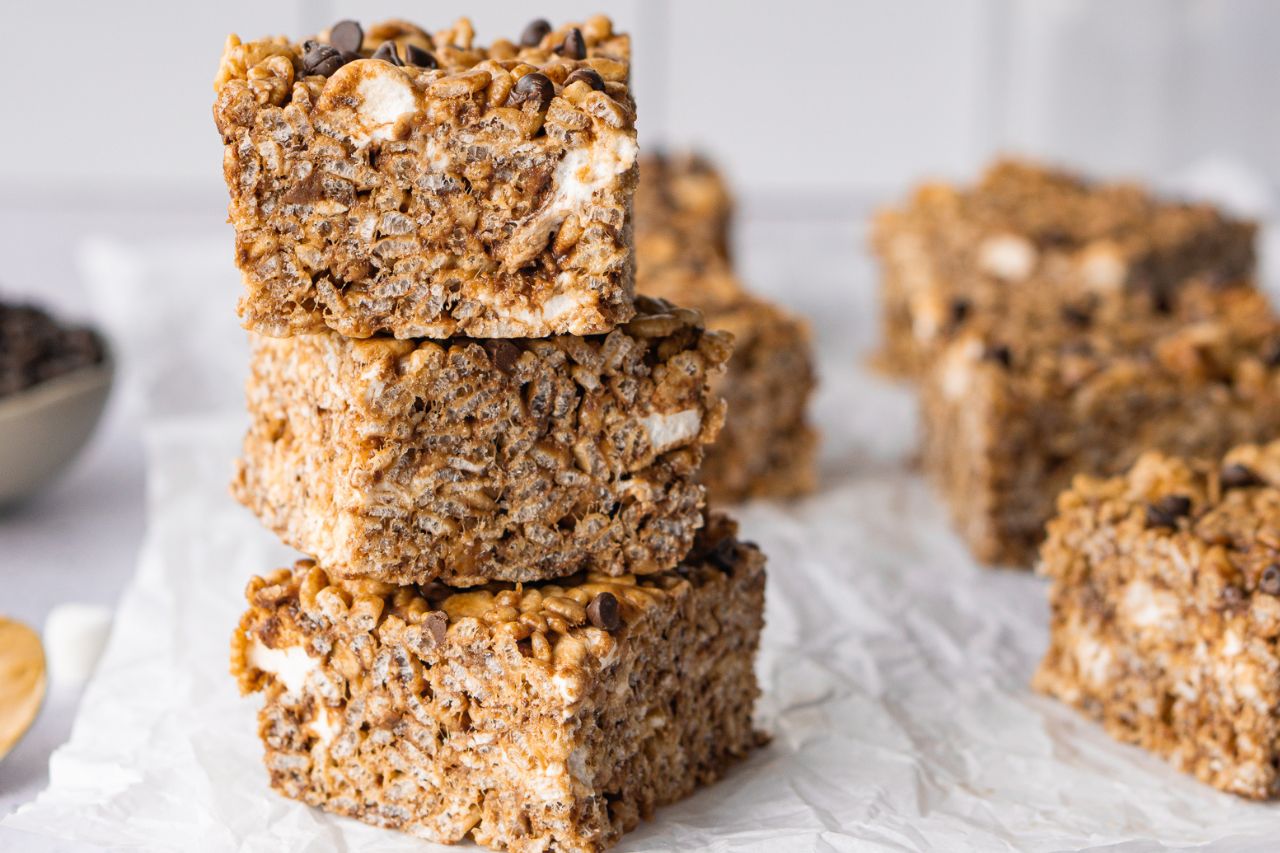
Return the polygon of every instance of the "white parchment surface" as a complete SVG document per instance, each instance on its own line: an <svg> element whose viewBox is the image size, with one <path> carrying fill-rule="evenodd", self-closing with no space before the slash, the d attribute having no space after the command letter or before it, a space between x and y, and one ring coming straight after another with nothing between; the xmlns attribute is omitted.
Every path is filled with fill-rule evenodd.
<svg viewBox="0 0 1280 853"><path fill-rule="evenodd" d="M978 569L948 529L942 508L909 464L916 437L912 395L865 372L854 360L866 343L867 320L850 322L848 278L867 276L856 258L836 272L832 261L810 275L815 290L797 298L814 318L822 348L823 385L815 409L824 437L821 492L789 507L762 503L736 509L745 536L759 542L769 558L767 625L758 667L765 692L758 719L774 740L717 784L659 813L619 845L620 851L937 850L1152 850L1206 845L1223 850L1280 850L1280 810L1218 793L1135 748L1119 745L1075 712L1028 691L1027 682L1047 642L1044 581L1024 573ZM54 753L49 790L3 822L9 827L107 845L183 851L449 850L331 816L271 793L256 736L257 697L240 698L227 672L229 637L242 609L245 580L292 558L226 493L243 416L200 404L169 411L151 401L149 523L136 579L123 597L110 645L86 694L70 742ZM147 344L161 333L124 313L113 330L140 340L134 378L145 385L148 370L174 375L173 358L200 360L205 382L221 383L206 367L213 353L171 341L163 365ZM220 243L183 248L186 269L210 269L201 286L227 296L227 253ZM820 257L819 243L856 244L855 233L809 229L773 238ZM119 268L98 251L90 254L89 271ZM235 395L224 386L196 395L206 402ZM223 332L197 334L205 347Z"/></svg>

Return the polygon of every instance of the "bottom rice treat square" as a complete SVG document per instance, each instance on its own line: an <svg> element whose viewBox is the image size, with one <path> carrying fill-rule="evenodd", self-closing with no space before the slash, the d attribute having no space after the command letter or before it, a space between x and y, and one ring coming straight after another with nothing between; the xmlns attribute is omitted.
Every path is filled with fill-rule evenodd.
<svg viewBox="0 0 1280 853"><path fill-rule="evenodd" d="M676 569L652 575L612 577L587 573L542 584L494 584L462 592L439 585L399 587L375 581L336 578L308 560L249 582L249 606L232 641L232 670L243 691L265 694L258 724L271 785L285 795L348 817L441 842L464 840L516 851L596 851L611 845L657 808L715 780L761 741L751 719L758 688L752 665L763 623L764 557L754 545L737 540L735 524L722 516L711 516L688 557Z"/></svg>
<svg viewBox="0 0 1280 853"><path fill-rule="evenodd" d="M1051 579L1051 643L1034 681L1037 688L1083 710L1116 737L1166 757L1177 767L1222 790L1262 800L1280 794L1280 572L1280 443L1238 446L1219 461L1193 461L1154 452L1144 455L1126 474L1109 479L1081 476L1061 497L1042 552L1041 571Z"/></svg>

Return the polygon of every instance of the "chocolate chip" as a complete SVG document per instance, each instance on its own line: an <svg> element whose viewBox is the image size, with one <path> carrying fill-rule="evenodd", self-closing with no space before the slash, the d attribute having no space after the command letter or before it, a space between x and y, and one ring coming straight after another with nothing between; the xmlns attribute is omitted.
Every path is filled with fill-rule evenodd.
<svg viewBox="0 0 1280 853"><path fill-rule="evenodd" d="M423 68L432 69L438 68L438 62L435 56L431 52L412 44L405 45L405 61L407 65Z"/></svg>
<svg viewBox="0 0 1280 853"><path fill-rule="evenodd" d="M1226 466L1221 470L1219 479L1223 490L1227 490L1239 488L1245 488L1260 485L1264 482L1253 470L1241 464L1234 463Z"/></svg>
<svg viewBox="0 0 1280 853"><path fill-rule="evenodd" d="M969 316L972 309L972 304L970 300L962 297L957 297L952 300L950 304L950 320L952 327L959 327Z"/></svg>
<svg viewBox="0 0 1280 853"><path fill-rule="evenodd" d="M552 28L550 24L546 19L538 18L530 22L523 31L520 40L521 46L531 47L535 47L539 45L545 36L551 32Z"/></svg>
<svg viewBox="0 0 1280 853"><path fill-rule="evenodd" d="M487 343L492 362L503 374L510 375L513 371L514 367L521 355L521 351L518 347L506 340L496 339Z"/></svg>
<svg viewBox="0 0 1280 853"><path fill-rule="evenodd" d="M1012 363L1012 354L1010 349L1007 345L1001 344L987 346L983 354L983 360L993 361L1006 368L1010 367Z"/></svg>
<svg viewBox="0 0 1280 853"><path fill-rule="evenodd" d="M8 305L0 302L0 397L21 391L58 376L101 362L105 357L105 348L100 338L89 329L64 326L44 311L28 305Z"/></svg>
<svg viewBox="0 0 1280 853"><path fill-rule="evenodd" d="M435 611L428 614L423 621L423 626L437 646L444 642L447 634L448 619L447 614L442 611Z"/></svg>
<svg viewBox="0 0 1280 853"><path fill-rule="evenodd" d="M1158 290L1152 292L1152 303L1154 311L1160 314L1167 315L1172 313L1173 309L1173 302L1170 294L1162 290Z"/></svg>
<svg viewBox="0 0 1280 853"><path fill-rule="evenodd" d="M358 53L362 47L364 36L363 31L359 23L353 20L343 20L333 25L330 31L329 43L340 51L350 53Z"/></svg>
<svg viewBox="0 0 1280 853"><path fill-rule="evenodd" d="M607 631L617 630L621 625L620 611L617 599L611 592L600 592L592 598L587 607L587 616L592 625Z"/></svg>
<svg viewBox="0 0 1280 853"><path fill-rule="evenodd" d="M586 58L586 46L584 38L581 32L578 28L572 28L561 45L556 51L567 58L580 60Z"/></svg>
<svg viewBox="0 0 1280 853"><path fill-rule="evenodd" d="M313 75L330 76L347 62L336 48L331 46L312 41L304 43L303 67L305 75Z"/></svg>
<svg viewBox="0 0 1280 853"><path fill-rule="evenodd" d="M520 78L513 87L508 98L508 103L513 105L518 106L530 101L534 102L539 113L543 112L548 108L555 93L554 85L547 76L539 72L531 72Z"/></svg>
<svg viewBox="0 0 1280 853"><path fill-rule="evenodd" d="M393 65L400 67L404 64L399 55L396 44L390 40L382 42L372 55L372 58L388 62Z"/></svg>
<svg viewBox="0 0 1280 853"><path fill-rule="evenodd" d="M1146 512L1146 522L1148 528L1163 527L1175 528L1177 524L1178 519L1188 515L1191 509L1191 499L1184 495L1167 495L1147 505Z"/></svg>
<svg viewBox="0 0 1280 853"><path fill-rule="evenodd" d="M1280 596L1280 565L1272 564L1265 568L1259 581L1258 588L1263 593L1274 596Z"/></svg>
<svg viewBox="0 0 1280 853"><path fill-rule="evenodd" d="M603 91L605 87L604 81L598 73L594 69L586 68L579 68L568 75L564 82L565 87L577 81L584 81L594 90L599 91Z"/></svg>
<svg viewBox="0 0 1280 853"><path fill-rule="evenodd" d="M1280 338L1273 338L1263 345L1260 352L1260 356L1266 366L1274 368L1280 365Z"/></svg>
<svg viewBox="0 0 1280 853"><path fill-rule="evenodd" d="M736 541L731 536L726 536L718 541L707 555L707 560L722 571L729 572L734 568L737 562L737 554L738 546Z"/></svg>
<svg viewBox="0 0 1280 853"><path fill-rule="evenodd" d="M1061 315L1063 320L1069 324L1078 328L1088 328L1092 322L1092 312L1087 308L1079 306L1068 305L1061 308Z"/></svg>

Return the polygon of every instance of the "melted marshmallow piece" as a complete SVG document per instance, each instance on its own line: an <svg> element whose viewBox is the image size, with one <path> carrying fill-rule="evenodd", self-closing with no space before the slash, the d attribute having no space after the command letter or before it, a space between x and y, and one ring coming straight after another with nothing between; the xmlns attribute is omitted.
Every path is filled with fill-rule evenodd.
<svg viewBox="0 0 1280 853"><path fill-rule="evenodd" d="M284 649L274 649L266 646L255 639L249 647L246 658L247 662L250 666L276 677L290 693L300 693L304 687L309 674L319 667L320 661L312 657L300 646L290 646Z"/></svg>
<svg viewBox="0 0 1280 853"><path fill-rule="evenodd" d="M637 141L628 134L615 132L598 136L594 145L566 151L552 176L553 192L541 210L510 237L511 251L504 264L509 268L518 268L536 257L545 247L553 231L571 214L589 207L597 194L609 187L616 178L634 166L638 155Z"/></svg>
<svg viewBox="0 0 1280 853"><path fill-rule="evenodd" d="M1088 246L1079 261L1081 274L1084 280L1092 290L1105 293L1119 290L1128 276L1128 267L1118 247L1107 241L1098 241Z"/></svg>
<svg viewBox="0 0 1280 853"><path fill-rule="evenodd" d="M54 683L60 685L74 685L84 683L92 673L103 651L109 635L113 617L110 609L100 605L73 603L63 603L51 610L44 624L43 635L50 676Z"/></svg>
<svg viewBox="0 0 1280 853"><path fill-rule="evenodd" d="M983 241L978 250L978 265L984 271L1003 280L1013 282L1022 281L1029 277L1037 264L1038 252L1030 241L1023 237L1011 234L1002 234L989 237Z"/></svg>
<svg viewBox="0 0 1280 853"><path fill-rule="evenodd" d="M421 110L420 98L408 75L402 69L380 60L355 60L343 66L329 78L315 106L316 121L326 128L345 136L359 149L374 141L394 139L395 128L400 119Z"/></svg>
<svg viewBox="0 0 1280 853"><path fill-rule="evenodd" d="M656 454L667 450L687 443L698 435L701 427L701 416L697 409L689 409L669 414L651 414L641 419L641 423L648 436L650 444Z"/></svg>

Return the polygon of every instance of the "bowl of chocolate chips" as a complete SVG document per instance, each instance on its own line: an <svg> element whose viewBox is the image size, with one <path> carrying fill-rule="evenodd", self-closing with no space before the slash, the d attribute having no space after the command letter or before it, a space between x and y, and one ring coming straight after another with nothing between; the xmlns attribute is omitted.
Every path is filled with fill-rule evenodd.
<svg viewBox="0 0 1280 853"><path fill-rule="evenodd" d="M62 323L38 307L0 301L0 508L8 507L34 494L65 470L90 438L101 416L109 394L113 372L109 353L103 337L90 328Z"/></svg>

